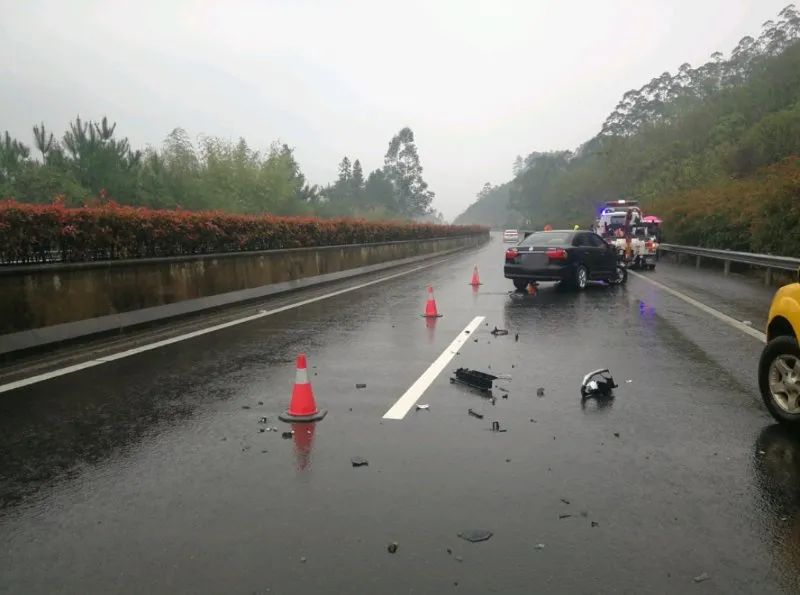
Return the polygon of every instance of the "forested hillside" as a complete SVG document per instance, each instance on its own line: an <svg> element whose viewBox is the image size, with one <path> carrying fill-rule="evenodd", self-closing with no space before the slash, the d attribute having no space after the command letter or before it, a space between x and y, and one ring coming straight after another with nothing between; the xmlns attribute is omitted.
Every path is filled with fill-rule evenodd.
<svg viewBox="0 0 800 595"><path fill-rule="evenodd" d="M770 167L800 152L800 14L792 4L781 11L777 20L764 23L759 37L744 37L726 59L720 52L698 68L684 63L673 73L665 72L640 88L626 92L597 135L574 151L565 150L534 152L517 165L518 173L509 183L509 206L533 221L534 226L590 224L599 202L626 197L639 198L648 211L664 216L669 240L729 248L732 235L737 238L736 247L800 253L800 238L778 245L767 241L772 230L783 229L786 215L777 205L800 202L797 161L793 160ZM742 212L740 202L750 203Z"/></svg>
<svg viewBox="0 0 800 595"><path fill-rule="evenodd" d="M498 186L492 186L488 181L477 195L477 200L455 219L454 224L477 224L490 226L494 229L516 228L522 225L521 216L509 208L509 183Z"/></svg>

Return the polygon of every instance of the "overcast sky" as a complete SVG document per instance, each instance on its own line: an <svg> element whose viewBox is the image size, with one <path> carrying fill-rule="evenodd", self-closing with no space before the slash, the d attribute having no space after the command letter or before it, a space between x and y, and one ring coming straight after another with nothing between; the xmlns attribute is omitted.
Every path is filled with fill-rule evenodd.
<svg viewBox="0 0 800 595"><path fill-rule="evenodd" d="M313 183L325 184L333 179L342 155L360 158L366 171L380 166L390 137L405 125L415 132L426 179L436 194L433 206L452 219L469 204L484 182L500 183L509 179L514 156L537 150L573 148L594 135L624 92L686 62L699 66L717 49L728 54L742 36L757 35L764 20L774 19L789 0L535 0L474 2L465 0L371 0L347 2L300 0L192 2L0 0L0 126L30 145L32 124L41 120L60 133L75 114L91 119L108 115L136 148L158 143L177 125L194 137L199 134L245 139L259 149L277 138L293 147L304 171Z"/></svg>

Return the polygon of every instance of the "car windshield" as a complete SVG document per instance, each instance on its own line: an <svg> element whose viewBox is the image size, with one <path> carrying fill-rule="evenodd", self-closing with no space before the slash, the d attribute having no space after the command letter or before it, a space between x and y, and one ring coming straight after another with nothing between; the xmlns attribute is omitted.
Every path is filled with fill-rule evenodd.
<svg viewBox="0 0 800 595"><path fill-rule="evenodd" d="M573 234L570 232L535 232L523 240L520 244L522 246L566 246L570 245Z"/></svg>

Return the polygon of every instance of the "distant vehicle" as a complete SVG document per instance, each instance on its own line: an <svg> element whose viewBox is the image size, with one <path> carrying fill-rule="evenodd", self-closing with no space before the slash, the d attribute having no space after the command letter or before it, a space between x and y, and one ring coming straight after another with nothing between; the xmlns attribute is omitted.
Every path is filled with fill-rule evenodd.
<svg viewBox="0 0 800 595"><path fill-rule="evenodd" d="M557 230L535 232L526 237L519 245L508 249L505 255L504 275L513 281L514 286L519 290L524 290L530 282L551 281L563 282L582 291L590 280L600 280L615 285L624 284L627 280L627 270L623 264L618 261L618 254L615 248L607 243L598 235L590 231Z"/></svg>
<svg viewBox="0 0 800 595"><path fill-rule="evenodd" d="M779 289L774 296L768 316L767 335L767 343L762 352L759 363L758 376L759 386L763 401L771 415L780 422L800 427L800 348L797 343L800 330L800 272L797 282L785 286Z"/></svg>
<svg viewBox="0 0 800 595"><path fill-rule="evenodd" d="M519 240L519 234L518 230L514 229L506 229L503 234L503 241L509 243L517 243Z"/></svg>
<svg viewBox="0 0 800 595"><path fill-rule="evenodd" d="M657 259L658 249L658 240L651 232L650 220L655 219L644 217L637 200L620 200L607 202L595 224L596 231L609 243L615 246L620 256L629 267L653 270Z"/></svg>

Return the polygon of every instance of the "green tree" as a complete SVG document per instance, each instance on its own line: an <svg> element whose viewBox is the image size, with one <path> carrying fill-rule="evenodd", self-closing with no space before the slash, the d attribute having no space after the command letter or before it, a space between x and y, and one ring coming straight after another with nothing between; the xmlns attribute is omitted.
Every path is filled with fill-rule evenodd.
<svg viewBox="0 0 800 595"><path fill-rule="evenodd" d="M410 217L421 216L429 212L431 203L435 195L432 191L428 189L428 184L422 179L422 169L416 145L413 132L410 128L406 127L393 137L389 144L384 160L384 171L386 178L393 184L400 214Z"/></svg>

